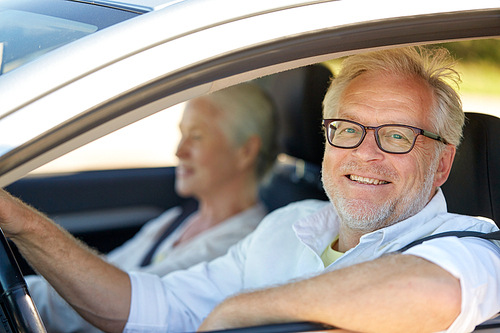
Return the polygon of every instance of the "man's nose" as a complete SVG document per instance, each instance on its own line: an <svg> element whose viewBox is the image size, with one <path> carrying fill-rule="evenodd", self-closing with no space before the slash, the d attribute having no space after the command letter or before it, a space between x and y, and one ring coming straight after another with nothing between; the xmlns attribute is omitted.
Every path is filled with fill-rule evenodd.
<svg viewBox="0 0 500 333"><path fill-rule="evenodd" d="M353 153L363 160L368 161L373 160L377 160L383 158L384 154L382 150L378 146L375 136L374 130L369 129L360 145L354 149Z"/></svg>

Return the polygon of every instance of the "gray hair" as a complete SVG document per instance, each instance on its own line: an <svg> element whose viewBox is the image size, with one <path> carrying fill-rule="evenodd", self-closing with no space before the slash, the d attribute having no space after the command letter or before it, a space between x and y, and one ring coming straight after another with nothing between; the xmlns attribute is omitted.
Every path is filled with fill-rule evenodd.
<svg viewBox="0 0 500 333"><path fill-rule="evenodd" d="M434 107L431 111L433 119L433 130L448 142L456 146L460 144L465 117L462 109L462 105L459 95L447 81L454 83L457 87L460 82L460 75L452 68L455 63L446 49L442 48L427 49L420 47L406 47L404 48L376 51L352 56L343 61L342 68L337 77L333 80L323 101L324 118L334 117L338 112L339 101L343 91L353 79L365 72L380 72L421 77L430 87L435 97Z"/></svg>
<svg viewBox="0 0 500 333"><path fill-rule="evenodd" d="M277 136L276 131L277 112L274 102L266 92L256 84L248 83L243 83L203 96L225 115L221 124L221 128L230 142L236 147L244 145L251 136L256 135L261 139L262 143L257 159L256 166L256 179L261 182L270 170L274 163L278 152Z"/></svg>

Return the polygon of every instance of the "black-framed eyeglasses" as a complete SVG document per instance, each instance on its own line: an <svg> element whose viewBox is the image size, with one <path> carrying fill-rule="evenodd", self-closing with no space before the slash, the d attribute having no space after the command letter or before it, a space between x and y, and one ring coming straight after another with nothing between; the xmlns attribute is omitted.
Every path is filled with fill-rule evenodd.
<svg viewBox="0 0 500 333"><path fill-rule="evenodd" d="M353 121L342 119L324 119L323 122L325 129L327 139L330 145L338 148L351 149L357 148L363 141L368 130L374 130L375 139L378 146L381 150L387 153L400 154L405 154L411 151L415 144L417 137L420 135L439 141L445 144L448 144L443 138L435 134L413 126L397 124L387 124L374 127L370 126L365 126Z"/></svg>

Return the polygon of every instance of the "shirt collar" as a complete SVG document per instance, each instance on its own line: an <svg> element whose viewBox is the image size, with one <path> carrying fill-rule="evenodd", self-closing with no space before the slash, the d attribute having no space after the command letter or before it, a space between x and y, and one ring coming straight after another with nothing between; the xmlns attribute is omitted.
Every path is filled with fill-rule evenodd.
<svg viewBox="0 0 500 333"><path fill-rule="evenodd" d="M436 223L428 223L431 221L437 216L442 213L447 213L447 208L446 201L441 189L438 189L438 191L427 205L418 213L406 219L388 227L380 229L362 236L359 243L371 242L378 241L382 247L388 247L385 252L395 251L402 247L401 244L404 243L408 244L416 239L430 235L436 228Z"/></svg>
<svg viewBox="0 0 500 333"><path fill-rule="evenodd" d="M339 218L332 204L331 203L326 205L316 212L302 219L300 219L293 224L293 228L297 236L301 242L310 248L320 256L325 248L339 232Z"/></svg>
<svg viewBox="0 0 500 333"><path fill-rule="evenodd" d="M430 234L434 231L436 226L432 223L427 223L439 214L447 212L446 200L440 188L428 204L417 214L407 219L385 228L380 229L362 236L359 243L376 243L382 246L389 246L386 251L399 250L400 244L407 241L407 244L416 239ZM320 255L328 245L339 232L339 218L332 204L328 204L317 212L295 222L293 228L297 236L301 242L313 250L316 254ZM392 242L397 239L397 242Z"/></svg>

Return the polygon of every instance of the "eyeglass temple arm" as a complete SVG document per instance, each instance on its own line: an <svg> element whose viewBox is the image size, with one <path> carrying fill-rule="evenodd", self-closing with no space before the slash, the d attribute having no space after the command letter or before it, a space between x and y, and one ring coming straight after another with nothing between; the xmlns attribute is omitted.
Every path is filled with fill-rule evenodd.
<svg viewBox="0 0 500 333"><path fill-rule="evenodd" d="M447 141L438 135L431 132L425 131L426 130L421 130L421 134L432 139L442 142L445 144L447 144Z"/></svg>

